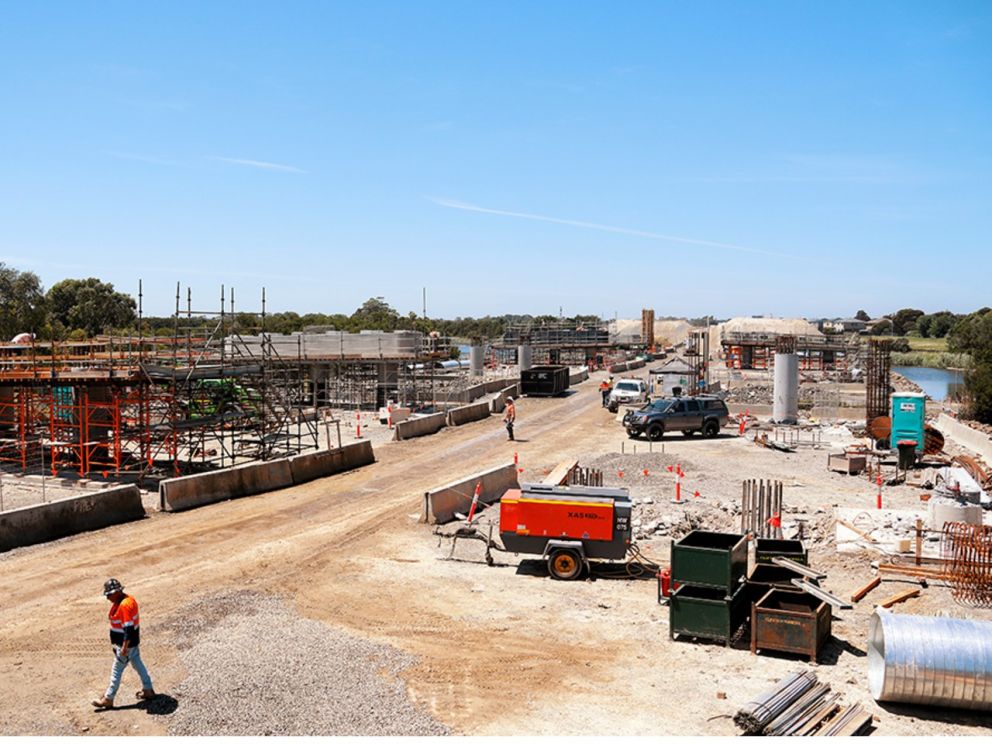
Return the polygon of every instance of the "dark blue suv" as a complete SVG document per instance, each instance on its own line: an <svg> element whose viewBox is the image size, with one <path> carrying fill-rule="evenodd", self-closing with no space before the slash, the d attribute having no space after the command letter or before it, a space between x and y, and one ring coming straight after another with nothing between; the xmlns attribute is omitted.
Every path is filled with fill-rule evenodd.
<svg viewBox="0 0 992 744"><path fill-rule="evenodd" d="M633 438L644 435L651 440L656 441L662 438L666 432L678 431L687 437L698 431L708 438L716 437L720 430L729 420L729 411L724 401L714 396L696 396L675 398L657 399L635 411L630 411L624 416L623 423L629 436Z"/></svg>

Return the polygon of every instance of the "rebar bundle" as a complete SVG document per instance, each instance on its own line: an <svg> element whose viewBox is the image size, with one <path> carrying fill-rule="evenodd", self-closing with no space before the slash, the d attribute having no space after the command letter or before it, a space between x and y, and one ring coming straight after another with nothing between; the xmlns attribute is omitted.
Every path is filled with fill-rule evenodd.
<svg viewBox="0 0 992 744"><path fill-rule="evenodd" d="M941 536L940 548L944 564L944 579L951 585L953 598L961 604L977 607L992 607L992 526L974 525L962 522L947 522L944 526Z"/></svg>
<svg viewBox="0 0 992 744"><path fill-rule="evenodd" d="M862 733L870 724L873 716L860 705L855 704L845 708L841 705L839 693L832 693L829 683L819 683L815 673L809 671L793 674L781 681L776 687L753 700L735 714L734 722L748 734L760 734L766 736L850 736Z"/></svg>
<svg viewBox="0 0 992 744"><path fill-rule="evenodd" d="M795 734L820 712L832 704L840 695L835 695L828 697L831 685L823 683L817 683L765 727L764 734L768 736L787 736Z"/></svg>
<svg viewBox="0 0 992 744"><path fill-rule="evenodd" d="M761 694L737 712L734 717L735 724L746 732L752 734L760 733L771 723L807 693L818 682L815 673L808 671L794 673L784 679L771 691Z"/></svg>

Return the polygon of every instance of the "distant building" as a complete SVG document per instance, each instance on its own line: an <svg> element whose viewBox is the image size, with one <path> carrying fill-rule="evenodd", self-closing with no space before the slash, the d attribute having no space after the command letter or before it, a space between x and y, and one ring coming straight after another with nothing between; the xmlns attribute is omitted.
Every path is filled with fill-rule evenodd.
<svg viewBox="0 0 992 744"><path fill-rule="evenodd" d="M650 386L650 394L654 396L665 397L674 395L675 387L681 388L682 395L690 393L689 386L694 375L694 367L680 357L673 357L661 365L649 371Z"/></svg>
<svg viewBox="0 0 992 744"><path fill-rule="evenodd" d="M857 318L847 318L825 321L823 325L823 330L827 332L842 333L859 333L863 332L867 329L868 323Z"/></svg>

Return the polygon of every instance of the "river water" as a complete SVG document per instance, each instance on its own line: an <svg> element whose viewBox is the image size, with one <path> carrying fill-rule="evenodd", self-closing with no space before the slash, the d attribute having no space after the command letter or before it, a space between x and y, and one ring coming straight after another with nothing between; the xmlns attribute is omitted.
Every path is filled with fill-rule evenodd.
<svg viewBox="0 0 992 744"><path fill-rule="evenodd" d="M925 367L893 367L893 371L897 372L921 387L926 394L934 400L941 401L947 398L949 394L959 392L963 386L963 373L958 371Z"/></svg>

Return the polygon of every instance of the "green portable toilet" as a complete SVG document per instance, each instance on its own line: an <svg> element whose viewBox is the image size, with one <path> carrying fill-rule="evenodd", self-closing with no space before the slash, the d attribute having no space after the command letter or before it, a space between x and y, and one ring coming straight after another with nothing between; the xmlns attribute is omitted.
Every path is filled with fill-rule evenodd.
<svg viewBox="0 0 992 744"><path fill-rule="evenodd" d="M921 393L906 392L908 393L893 393L892 398L892 431L891 440L894 445L901 441L912 440L916 442L916 452L921 453L924 447L925 407L926 396Z"/></svg>

